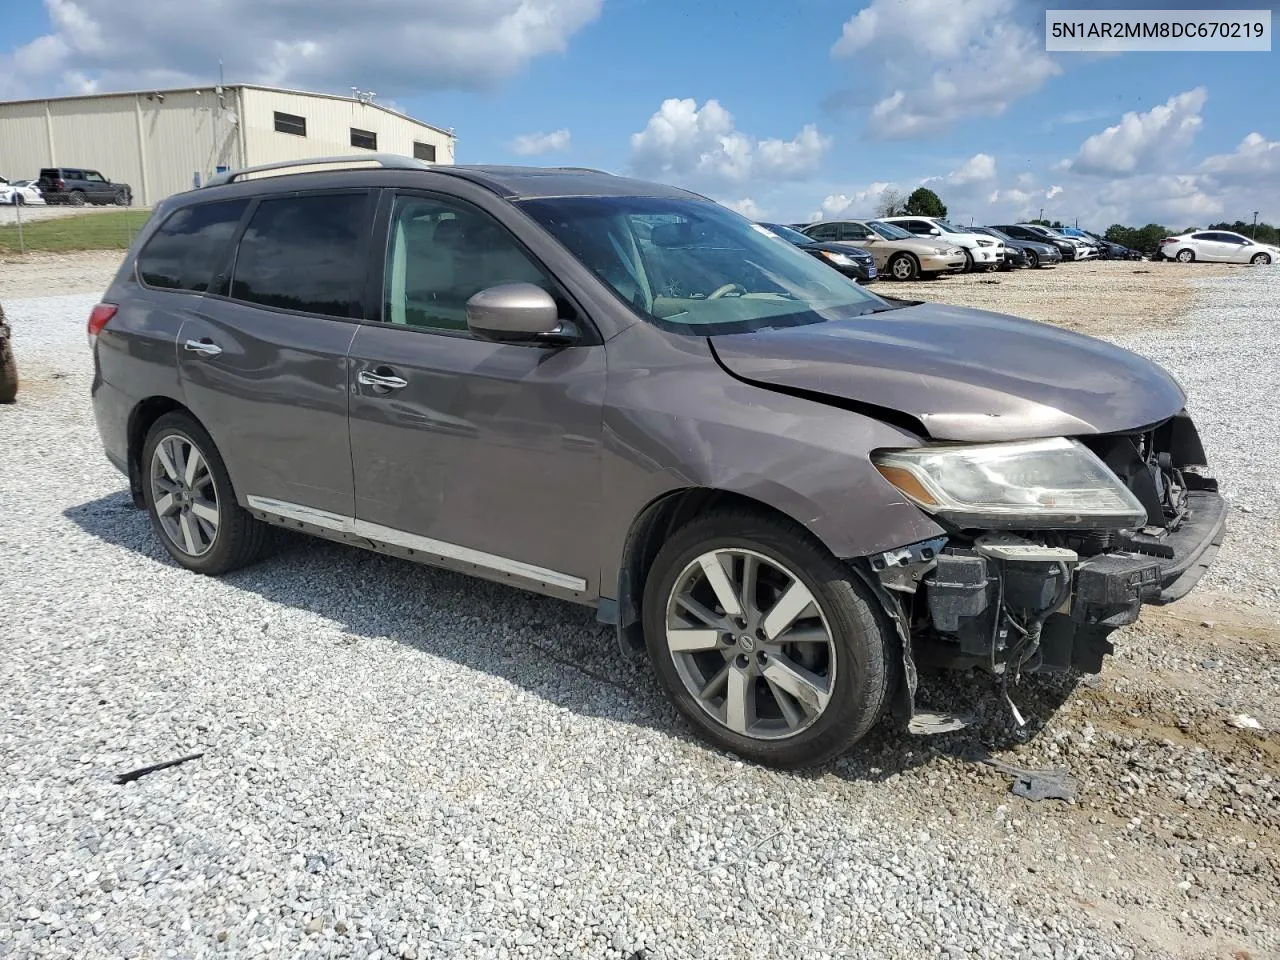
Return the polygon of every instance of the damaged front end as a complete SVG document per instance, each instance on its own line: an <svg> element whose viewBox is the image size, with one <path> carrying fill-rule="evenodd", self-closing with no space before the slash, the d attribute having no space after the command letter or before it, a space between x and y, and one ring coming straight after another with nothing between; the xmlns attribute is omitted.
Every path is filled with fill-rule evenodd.
<svg viewBox="0 0 1280 960"><path fill-rule="evenodd" d="M1078 439L985 446L935 446L912 451L883 451L874 458L884 477L946 527L948 535L859 560L859 572L878 594L903 643L906 682L902 707L916 733L953 729L962 724L915 709L916 664L988 671L999 685L1019 724L1023 722L1008 692L1024 672L1077 670L1096 674L1113 648L1110 633L1137 620L1142 603L1166 604L1186 595L1211 563L1225 532L1225 505L1205 467L1204 451L1194 425L1185 411L1155 427Z"/></svg>

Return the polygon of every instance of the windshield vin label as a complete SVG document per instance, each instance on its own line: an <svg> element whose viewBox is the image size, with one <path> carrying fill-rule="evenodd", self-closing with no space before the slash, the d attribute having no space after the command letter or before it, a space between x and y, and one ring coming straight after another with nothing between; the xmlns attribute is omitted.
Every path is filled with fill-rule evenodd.
<svg viewBox="0 0 1280 960"><path fill-rule="evenodd" d="M1269 52L1272 48L1271 24L1272 12L1268 9L1241 10L1046 10L1046 50L1052 52L1226 51Z"/></svg>

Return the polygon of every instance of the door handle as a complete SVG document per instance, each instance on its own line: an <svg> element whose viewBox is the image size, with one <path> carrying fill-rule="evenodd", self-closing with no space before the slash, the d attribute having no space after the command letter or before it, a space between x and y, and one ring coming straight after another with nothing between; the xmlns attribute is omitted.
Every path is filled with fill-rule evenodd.
<svg viewBox="0 0 1280 960"><path fill-rule="evenodd" d="M398 390L407 386L407 380L394 375L384 375L362 370L357 376L357 380L360 384L384 390Z"/></svg>
<svg viewBox="0 0 1280 960"><path fill-rule="evenodd" d="M217 356L223 352L223 349L211 340L204 338L199 340L186 340L183 348L187 351L196 353L202 356L209 357Z"/></svg>

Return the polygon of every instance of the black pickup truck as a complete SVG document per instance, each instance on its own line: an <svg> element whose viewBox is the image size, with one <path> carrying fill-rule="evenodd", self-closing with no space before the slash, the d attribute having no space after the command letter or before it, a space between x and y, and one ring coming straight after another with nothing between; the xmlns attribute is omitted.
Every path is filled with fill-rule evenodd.
<svg viewBox="0 0 1280 960"><path fill-rule="evenodd" d="M81 167L71 168L42 168L36 183L48 205L64 203L79 206L87 204L130 206L133 200L131 188L128 184L113 182L103 177L99 172Z"/></svg>

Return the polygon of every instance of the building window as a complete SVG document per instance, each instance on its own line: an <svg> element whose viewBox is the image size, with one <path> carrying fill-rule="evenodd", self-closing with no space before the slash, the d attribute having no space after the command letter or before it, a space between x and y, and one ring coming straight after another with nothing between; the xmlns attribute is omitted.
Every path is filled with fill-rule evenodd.
<svg viewBox="0 0 1280 960"><path fill-rule="evenodd" d="M376 133L355 128L350 128L350 142L353 147L370 150L377 150L377 140Z"/></svg>
<svg viewBox="0 0 1280 960"><path fill-rule="evenodd" d="M435 145L415 141L413 145L413 155L416 159L428 162L435 162L436 158L436 149Z"/></svg>
<svg viewBox="0 0 1280 960"><path fill-rule="evenodd" d="M305 117L293 115L277 111L274 114L274 131L305 137L307 134Z"/></svg>

